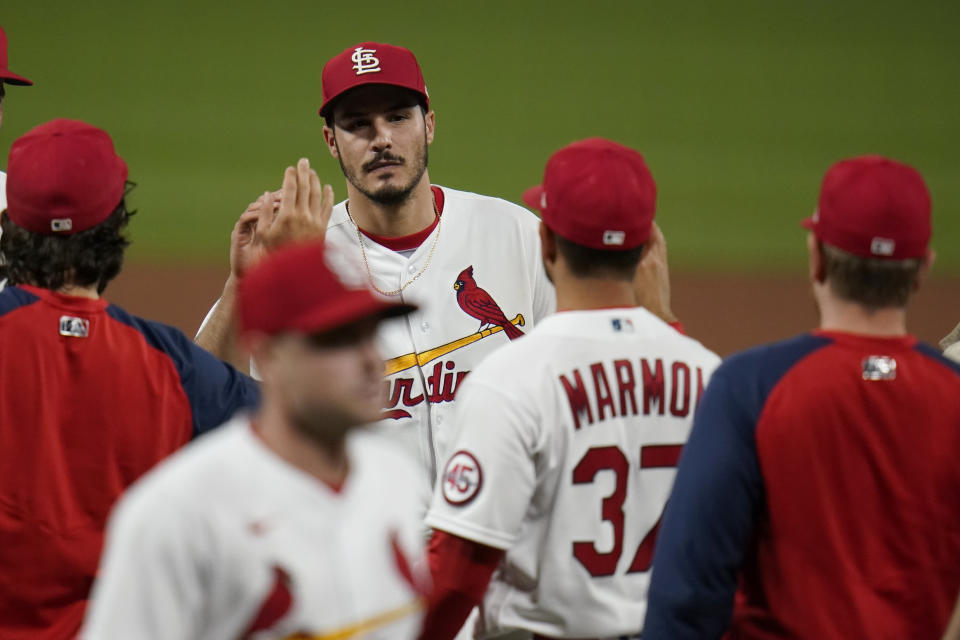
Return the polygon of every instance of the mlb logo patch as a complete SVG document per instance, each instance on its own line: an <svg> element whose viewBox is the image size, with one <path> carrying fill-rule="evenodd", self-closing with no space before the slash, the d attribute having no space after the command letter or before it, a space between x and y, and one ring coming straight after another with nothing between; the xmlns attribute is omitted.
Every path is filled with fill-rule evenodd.
<svg viewBox="0 0 960 640"><path fill-rule="evenodd" d="M892 256L895 251L896 244L894 240L878 237L872 238L871 247L871 252L873 255L888 256Z"/></svg>
<svg viewBox="0 0 960 640"><path fill-rule="evenodd" d="M68 232L72 230L72 218L60 218L51 220L51 230L55 232Z"/></svg>
<svg viewBox="0 0 960 640"><path fill-rule="evenodd" d="M880 356L874 355L864 359L862 362L862 374L863 380L872 381L895 380L897 375L897 364L895 359L889 356Z"/></svg>
<svg viewBox="0 0 960 640"><path fill-rule="evenodd" d="M86 338L89 334L89 320L81 318L68 316L61 316L59 323L59 332L61 336L81 338Z"/></svg>
<svg viewBox="0 0 960 640"><path fill-rule="evenodd" d="M628 318L620 319L616 318L611 320L612 326L614 331L621 332L634 332L634 327L632 321Z"/></svg>
<svg viewBox="0 0 960 640"><path fill-rule="evenodd" d="M622 246L625 241L625 231L607 230L603 232L602 244L609 246Z"/></svg>

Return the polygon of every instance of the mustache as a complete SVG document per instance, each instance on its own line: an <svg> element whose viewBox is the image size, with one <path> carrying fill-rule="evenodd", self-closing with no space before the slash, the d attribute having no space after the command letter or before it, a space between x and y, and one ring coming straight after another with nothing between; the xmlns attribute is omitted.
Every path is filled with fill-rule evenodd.
<svg viewBox="0 0 960 640"><path fill-rule="evenodd" d="M405 164L405 159L386 150L379 153L372 159L361 166L366 173L370 171L377 165L386 162L391 162L399 164Z"/></svg>

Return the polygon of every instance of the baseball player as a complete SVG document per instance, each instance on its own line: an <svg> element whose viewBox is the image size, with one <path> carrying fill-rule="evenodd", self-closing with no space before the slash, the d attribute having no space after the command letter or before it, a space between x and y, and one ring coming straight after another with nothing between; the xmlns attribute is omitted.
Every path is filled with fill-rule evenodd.
<svg viewBox="0 0 960 640"><path fill-rule="evenodd" d="M566 146L549 158L543 184L526 191L524 202L542 212L541 241L543 262L556 288L559 310L522 339L489 356L462 386L455 414L455 437L425 522L435 530L431 540L430 563L436 592L420 638L433 640L453 638L473 606L483 601L476 637L495 637L520 630L519 638L640 637L653 546L678 459L703 387L720 361L716 355L635 304L634 280L638 265L662 249L663 238L653 224L656 187L640 153L607 140L589 139Z"/></svg>
<svg viewBox="0 0 960 640"><path fill-rule="evenodd" d="M18 85L32 85L33 83L28 79L9 70L8 64L7 45L7 38L4 30L0 26L0 125L2 125L4 100L5 96L5 84ZM5 191L6 175L3 171L0 171L0 212L6 208L6 195ZM0 281L0 288L2 288L4 282Z"/></svg>
<svg viewBox="0 0 960 640"><path fill-rule="evenodd" d="M536 216L506 201L430 184L426 155L435 135L435 120L420 67L410 50L386 44L366 42L350 47L327 62L322 73L324 134L330 153L338 159L344 173L348 199L335 207L325 229L326 242L355 257L363 274L382 299L416 303L421 310L382 325L377 339L385 358L386 407L379 425L420 458L431 482L435 478L438 452L447 450L452 402L463 380L484 357L526 332L555 308L554 292L541 267ZM266 194L240 218L234 234L232 271L220 302L208 317L198 337L198 343L220 356L231 358L229 344L232 301L244 270L258 257L253 227L262 211L272 208L271 195Z"/></svg>
<svg viewBox="0 0 960 640"><path fill-rule="evenodd" d="M419 499L427 484L416 462L389 440L354 428L377 419L383 403L382 360L375 346L375 329L380 320L409 313L414 307L373 298L362 275L321 243L313 242L278 251L255 267L241 284L238 307L243 336L262 376L263 405L252 418L239 418L164 462L124 497L111 519L106 550L82 638L88 640L124 638L217 640L294 638L396 640L413 639L420 626L425 574Z"/></svg>
<svg viewBox="0 0 960 640"><path fill-rule="evenodd" d="M906 304L932 264L930 193L915 169L881 156L867 156L840 161L824 177L816 213L806 221L811 282L820 313L820 329L785 341L749 350L725 360L707 388L670 497L656 550L644 640L733 637L746 639L805 638L937 639L946 627L960 584L960 513L957 509L960 479L955 456L960 447L960 367L906 332Z"/></svg>
<svg viewBox="0 0 960 640"><path fill-rule="evenodd" d="M4 640L73 639L79 627L96 570L108 513L120 493L150 467L194 437L224 422L239 409L256 405L259 393L254 382L198 347L179 331L131 315L100 297L108 282L119 272L127 244L124 231L130 216L124 201L128 171L106 132L79 121L55 120L35 128L14 142L9 155L8 208L0 216L0 251L9 285L0 292L0 483L0 635Z"/></svg>

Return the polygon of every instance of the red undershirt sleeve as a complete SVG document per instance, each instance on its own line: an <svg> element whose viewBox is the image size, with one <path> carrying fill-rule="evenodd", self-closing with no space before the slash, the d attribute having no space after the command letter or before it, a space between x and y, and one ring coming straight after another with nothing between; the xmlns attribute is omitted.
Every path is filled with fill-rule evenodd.
<svg viewBox="0 0 960 640"><path fill-rule="evenodd" d="M503 550L468 540L436 529L429 543L428 558L433 584L433 590L424 619L420 640L446 640L453 639L466 621L473 608L480 604L494 571L504 556Z"/></svg>

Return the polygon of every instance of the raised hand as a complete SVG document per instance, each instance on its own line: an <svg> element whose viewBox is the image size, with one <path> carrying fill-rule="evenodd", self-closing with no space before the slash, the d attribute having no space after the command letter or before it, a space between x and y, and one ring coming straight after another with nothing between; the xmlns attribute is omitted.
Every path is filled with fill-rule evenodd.
<svg viewBox="0 0 960 640"><path fill-rule="evenodd" d="M231 235L230 259L232 276L239 279L270 251L289 243L324 238L334 203L334 194L331 185L321 185L317 173L311 168L307 159L302 158L295 167L289 167L285 170L282 189L274 192L265 192L240 215Z"/></svg>
<svg viewBox="0 0 960 640"><path fill-rule="evenodd" d="M666 240L657 224L653 223L651 234L645 246L643 255L637 269L634 279L634 287L638 305L642 306L666 322L676 322L677 318L673 313L671 307L671 297Z"/></svg>
<svg viewBox="0 0 960 640"><path fill-rule="evenodd" d="M279 207L280 199L280 191L272 192L266 192L248 206L238 219L231 234L230 255L231 272L235 277L240 278L266 254L261 235L262 229L274 216L274 210Z"/></svg>
<svg viewBox="0 0 960 640"><path fill-rule="evenodd" d="M296 167L288 167L285 171L279 205L268 224L263 225L264 216L261 212L261 223L256 227L265 247L269 251L288 243L324 239L334 203L334 194L331 185L321 185L317 173L311 168L307 159L302 157ZM261 197L265 199L271 194L265 194Z"/></svg>

